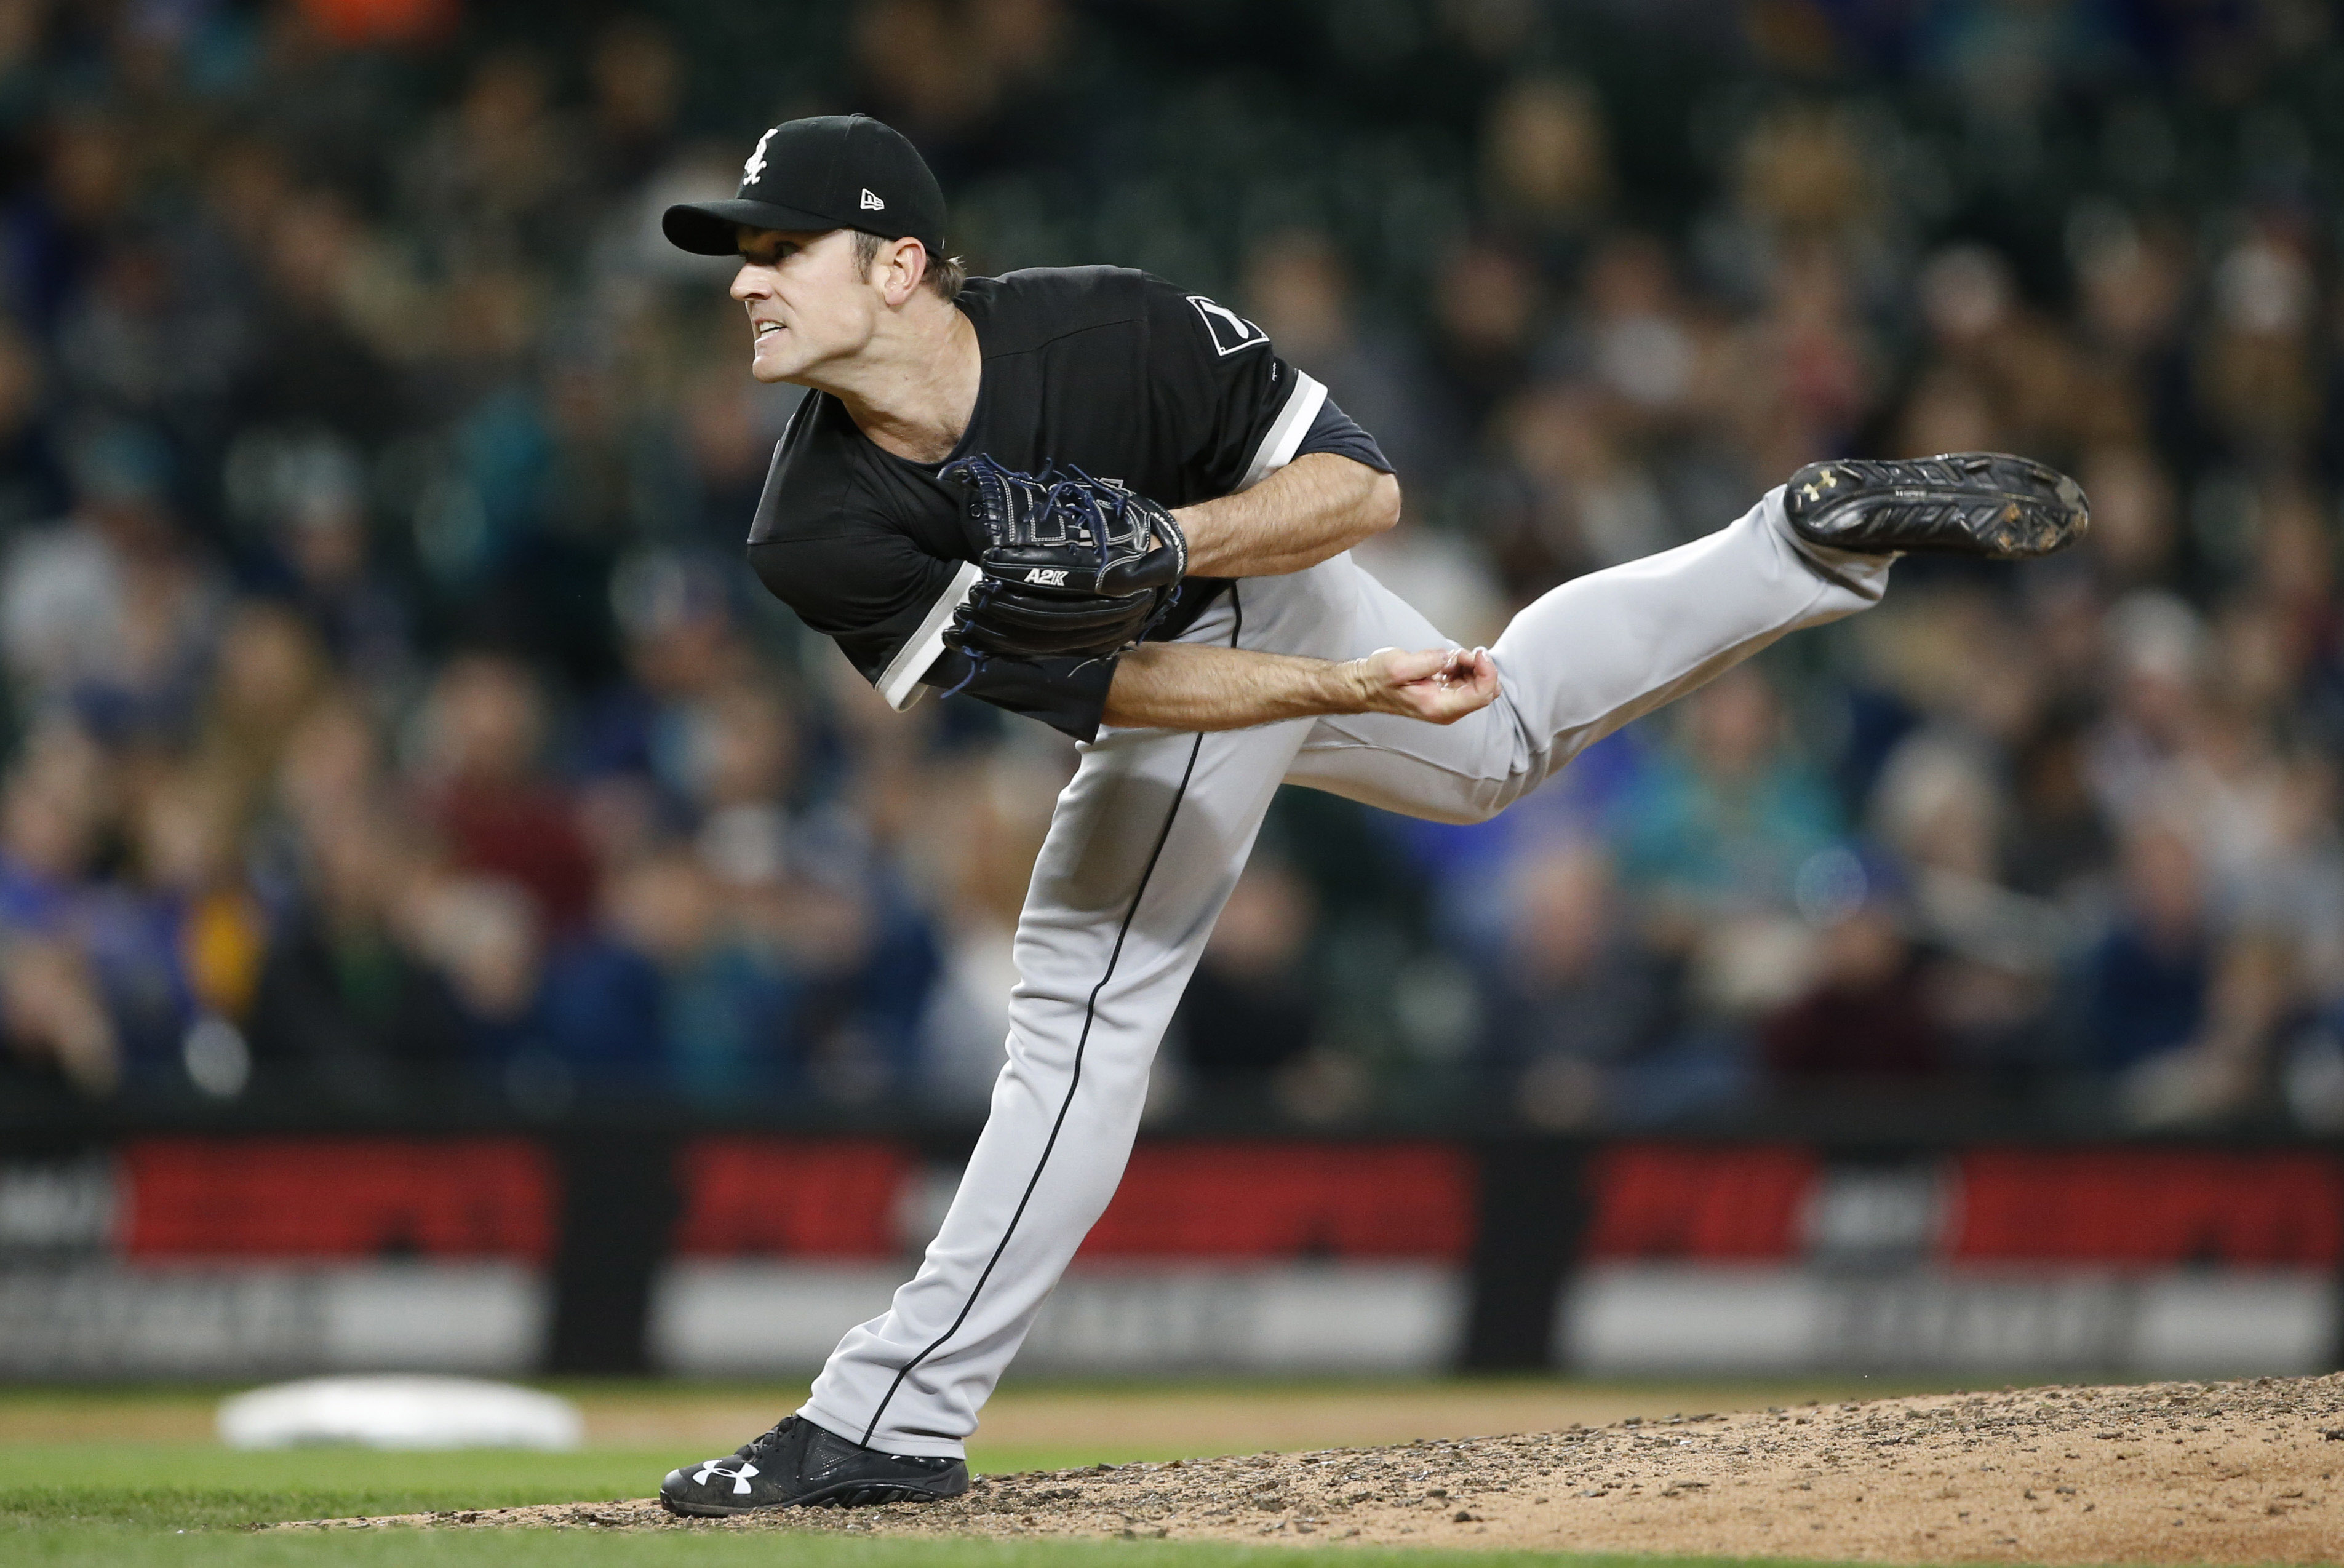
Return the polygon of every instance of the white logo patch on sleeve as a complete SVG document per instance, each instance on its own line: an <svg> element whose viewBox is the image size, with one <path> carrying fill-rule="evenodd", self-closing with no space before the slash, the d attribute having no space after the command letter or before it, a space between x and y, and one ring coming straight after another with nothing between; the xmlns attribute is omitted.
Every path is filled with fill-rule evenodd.
<svg viewBox="0 0 2344 1568"><path fill-rule="evenodd" d="M1227 308L1200 294L1187 297L1203 320L1217 354L1222 357L1268 342L1267 335L1260 329Z"/></svg>

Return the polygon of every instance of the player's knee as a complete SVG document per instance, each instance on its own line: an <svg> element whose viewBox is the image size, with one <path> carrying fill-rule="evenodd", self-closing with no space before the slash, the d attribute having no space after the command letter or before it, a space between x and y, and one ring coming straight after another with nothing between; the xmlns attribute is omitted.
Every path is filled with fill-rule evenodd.
<svg viewBox="0 0 2344 1568"><path fill-rule="evenodd" d="M1476 824L1490 821L1531 793L1561 769L1563 763L1561 759L1547 759L1531 768L1512 773L1502 778L1486 782L1474 797L1474 805L1479 814L1470 820Z"/></svg>
<svg viewBox="0 0 2344 1568"><path fill-rule="evenodd" d="M1510 805L1522 793L1513 780L1486 782L1467 799L1462 809L1453 818L1457 825L1478 825L1492 820Z"/></svg>

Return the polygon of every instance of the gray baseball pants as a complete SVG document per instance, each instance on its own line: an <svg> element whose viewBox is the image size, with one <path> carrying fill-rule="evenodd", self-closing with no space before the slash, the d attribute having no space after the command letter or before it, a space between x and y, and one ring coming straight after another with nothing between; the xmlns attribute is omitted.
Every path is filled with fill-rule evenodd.
<svg viewBox="0 0 2344 1568"><path fill-rule="evenodd" d="M1388 714L1300 719L1226 733L1103 730L1058 801L1018 925L1007 1052L983 1132L941 1229L887 1313L846 1333L799 1413L834 1432L893 1454L955 1456L1068 1261L1116 1189L1137 1132L1154 1053L1280 784L1296 783L1404 814L1454 823L1484 821L1534 787L1585 747L1793 631L1846 616L1879 599L1889 561L1817 549L1793 541L1776 490L1731 527L1673 551L1562 583L1519 613L1491 649L1502 687L1494 703L1449 727ZM1340 661L1381 649L1453 646L1416 611L1344 555L1293 575L1242 580L1181 639Z"/></svg>

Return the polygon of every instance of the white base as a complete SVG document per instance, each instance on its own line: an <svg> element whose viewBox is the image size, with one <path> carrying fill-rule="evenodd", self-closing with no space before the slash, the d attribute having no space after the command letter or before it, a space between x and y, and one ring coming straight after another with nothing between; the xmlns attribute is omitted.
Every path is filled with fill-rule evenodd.
<svg viewBox="0 0 2344 1568"><path fill-rule="evenodd" d="M317 1378L251 1391L223 1401L217 1418L221 1442L235 1449L262 1449L321 1444L350 1444L381 1449L424 1450L498 1447L562 1451L579 1448L583 1439L582 1417L569 1401L541 1391L469 1379L415 1376Z"/></svg>

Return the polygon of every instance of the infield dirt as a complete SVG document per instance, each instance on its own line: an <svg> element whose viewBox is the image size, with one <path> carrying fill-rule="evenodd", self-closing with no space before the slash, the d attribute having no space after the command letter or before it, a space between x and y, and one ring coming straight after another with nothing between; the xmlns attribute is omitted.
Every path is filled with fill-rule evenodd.
<svg viewBox="0 0 2344 1568"><path fill-rule="evenodd" d="M2115 1388L2056 1388L1813 1405L1724 1415L1703 1413L1527 1434L980 1477L965 1496L945 1503L855 1510L803 1510L725 1521L679 1521L645 1500L310 1522L279 1529L491 1528L783 1530L999 1537L1102 1536L1766 1556L1910 1563L1991 1560L2036 1563L2333 1563L2344 1559L2344 1506L2335 1477L2344 1466L2344 1376Z"/></svg>

